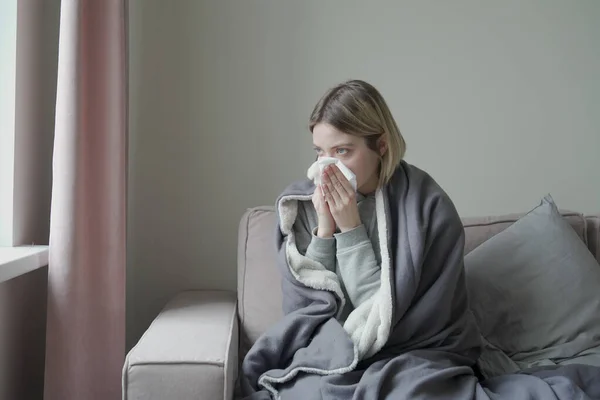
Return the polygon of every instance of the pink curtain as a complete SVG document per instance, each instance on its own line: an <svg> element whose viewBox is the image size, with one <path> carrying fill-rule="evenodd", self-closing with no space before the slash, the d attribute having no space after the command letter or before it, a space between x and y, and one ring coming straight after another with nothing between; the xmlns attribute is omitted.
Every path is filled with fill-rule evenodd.
<svg viewBox="0 0 600 400"><path fill-rule="evenodd" d="M62 0L61 10L55 136L53 160L53 183L51 213L47 339L44 399L49 400L118 399L122 396L120 375L125 353L126 198L127 154L127 60L126 0Z"/></svg>

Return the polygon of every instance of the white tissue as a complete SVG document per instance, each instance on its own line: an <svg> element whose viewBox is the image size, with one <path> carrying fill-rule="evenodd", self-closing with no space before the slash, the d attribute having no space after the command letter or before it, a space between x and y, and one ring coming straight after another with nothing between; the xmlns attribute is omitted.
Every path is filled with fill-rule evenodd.
<svg viewBox="0 0 600 400"><path fill-rule="evenodd" d="M310 166L307 172L307 177L314 181L315 185L321 184L321 177L324 169L327 165L332 164L336 164L336 165L348 180L356 192L357 188L357 183L355 174L338 159L331 157L321 157Z"/></svg>

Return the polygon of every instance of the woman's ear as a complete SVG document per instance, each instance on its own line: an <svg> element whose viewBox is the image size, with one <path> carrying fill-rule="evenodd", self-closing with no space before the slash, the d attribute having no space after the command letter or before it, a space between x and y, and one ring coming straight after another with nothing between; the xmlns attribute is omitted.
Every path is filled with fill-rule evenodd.
<svg viewBox="0 0 600 400"><path fill-rule="evenodd" d="M382 156L386 153L387 149L387 143L383 137L380 137L377 142L377 146L379 153L380 156Z"/></svg>

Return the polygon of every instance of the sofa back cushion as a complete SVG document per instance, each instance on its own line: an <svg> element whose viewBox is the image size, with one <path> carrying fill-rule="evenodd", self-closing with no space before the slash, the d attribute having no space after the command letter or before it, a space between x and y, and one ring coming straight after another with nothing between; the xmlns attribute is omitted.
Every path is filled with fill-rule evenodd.
<svg viewBox="0 0 600 400"><path fill-rule="evenodd" d="M276 247L275 243L276 217L273 207L257 207L246 211L241 220L238 237L238 278L237 289L238 297L239 337L240 343L239 356L241 361L257 338L272 324L282 316L282 296L280 280L280 276L276 266Z"/></svg>
<svg viewBox="0 0 600 400"><path fill-rule="evenodd" d="M282 316L282 296L279 273L276 266L276 251L275 247L276 217L273 207L262 206L247 210L241 219L238 238L238 310L240 326L240 359L242 359L255 341L267 328ZM503 216L463 219L466 234L465 255L482 243L505 229L519 219L524 214L511 214ZM560 212L600 262L600 216L585 217L577 213L564 211Z"/></svg>
<svg viewBox="0 0 600 400"><path fill-rule="evenodd" d="M465 255L492 237L501 232L525 215L523 214L509 214L502 216L495 216L468 218L462 219L465 230L466 239L465 248ZM567 220L586 245L588 245L587 220L582 214L568 211L561 211L563 218Z"/></svg>

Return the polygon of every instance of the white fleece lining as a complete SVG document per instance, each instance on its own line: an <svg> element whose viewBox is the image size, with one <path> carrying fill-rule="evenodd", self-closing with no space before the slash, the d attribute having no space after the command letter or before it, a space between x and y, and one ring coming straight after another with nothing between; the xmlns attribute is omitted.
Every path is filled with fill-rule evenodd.
<svg viewBox="0 0 600 400"><path fill-rule="evenodd" d="M295 241L295 234L293 230L293 225L296 219L298 210L298 201L311 201L311 195L306 196L288 196L281 199L279 205L282 233L287 236L286 245L286 257L288 265L293 276L300 282L307 286L315 289L331 291L337 295L341 302L337 316L340 315L344 307L346 299L343 293L339 279L335 273L326 269L321 263L310 259L302 255L297 248Z"/></svg>
<svg viewBox="0 0 600 400"><path fill-rule="evenodd" d="M373 296L351 312L345 322L343 327L351 338L354 344L354 355L352 363L348 366L332 370L324 370L299 366L278 379L264 374L259 379L258 383L279 399L278 391L273 387L272 383L283 383L291 379L301 371L323 375L342 374L354 370L359 360L374 355L384 346L388 339L391 330L392 314L392 289L389 251L387 237L387 221L382 190L378 189L375 195L376 201L376 214L381 256L381 283L379 289ZM291 195L281 198L278 207L281 221L280 225L282 233L287 236L286 247L286 253L288 265L293 276L300 282L309 287L320 290L327 290L336 294L341 301L338 313L338 318L343 308L346 300L341 289L339 279L335 273L328 270L321 264L301 255L296 246L294 233L292 228L298 214L298 201L311 201L312 195Z"/></svg>
<svg viewBox="0 0 600 400"><path fill-rule="evenodd" d="M391 330L392 314L393 307L392 302L392 292L390 258L387 237L387 222L382 189L376 191L376 212L381 258L381 283L379 289L372 298L362 304L351 312L344 324L344 329L348 332L352 339L357 345L359 353L359 359L363 359L373 355L383 348L388 339Z"/></svg>

